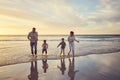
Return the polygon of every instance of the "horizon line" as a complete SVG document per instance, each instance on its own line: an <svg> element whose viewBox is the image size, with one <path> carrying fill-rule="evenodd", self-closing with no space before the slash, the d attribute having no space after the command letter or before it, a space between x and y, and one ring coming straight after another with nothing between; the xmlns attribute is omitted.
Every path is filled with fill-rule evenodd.
<svg viewBox="0 0 120 80"><path fill-rule="evenodd" d="M75 34L76 36L83 35L120 35L120 34L112 33L114 34L110 33L112 34L105 34L99 33L101 34L96 34L92 33L94 34ZM28 34L0 34L0 36L26 36ZM65 36L70 34L42 34L38 36L59 36L57 35L61 36Z"/></svg>

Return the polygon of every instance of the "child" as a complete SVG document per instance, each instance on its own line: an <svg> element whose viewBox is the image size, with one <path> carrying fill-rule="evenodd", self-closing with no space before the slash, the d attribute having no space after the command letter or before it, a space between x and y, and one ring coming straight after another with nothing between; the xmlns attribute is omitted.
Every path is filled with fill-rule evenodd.
<svg viewBox="0 0 120 80"><path fill-rule="evenodd" d="M65 55L65 51L66 43L64 42L64 38L60 39L62 40L57 47L59 47L61 44L61 51L60 56L63 52L63 55Z"/></svg>
<svg viewBox="0 0 120 80"><path fill-rule="evenodd" d="M47 54L48 44L47 45L46 40L43 40L42 49L42 56L44 52Z"/></svg>
<svg viewBox="0 0 120 80"><path fill-rule="evenodd" d="M68 37L69 47L70 51L68 52L68 56L70 53L72 49L73 57L74 55L74 41L78 42L80 42L76 40L74 34L74 32L72 31L70 31L70 36Z"/></svg>

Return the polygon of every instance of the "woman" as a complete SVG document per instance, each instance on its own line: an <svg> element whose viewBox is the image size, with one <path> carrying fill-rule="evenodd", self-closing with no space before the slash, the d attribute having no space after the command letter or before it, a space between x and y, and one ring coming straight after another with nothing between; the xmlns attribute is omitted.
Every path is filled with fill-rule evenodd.
<svg viewBox="0 0 120 80"><path fill-rule="evenodd" d="M68 38L69 46L70 52L69 50L68 55L70 55L71 49L74 57L74 41L79 42L79 41L75 39L74 32L72 31L70 31L70 36Z"/></svg>

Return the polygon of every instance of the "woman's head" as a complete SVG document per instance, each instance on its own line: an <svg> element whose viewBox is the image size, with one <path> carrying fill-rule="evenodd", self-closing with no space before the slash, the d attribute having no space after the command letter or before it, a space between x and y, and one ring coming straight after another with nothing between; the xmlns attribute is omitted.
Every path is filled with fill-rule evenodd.
<svg viewBox="0 0 120 80"><path fill-rule="evenodd" d="M74 32L72 31L70 31L70 36L74 36Z"/></svg>

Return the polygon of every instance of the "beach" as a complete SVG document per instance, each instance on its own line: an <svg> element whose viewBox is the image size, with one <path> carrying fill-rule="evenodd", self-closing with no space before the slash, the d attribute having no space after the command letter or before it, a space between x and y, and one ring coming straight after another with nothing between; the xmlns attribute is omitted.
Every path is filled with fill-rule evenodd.
<svg viewBox="0 0 120 80"><path fill-rule="evenodd" d="M68 58L64 58L65 61L64 61L66 69L63 70L64 72L64 74L62 74L62 70L60 70L61 69L57 67L60 66L61 68L61 59L63 58L56 60L47 60L48 68L47 68L45 73L44 71L43 64L42 60L34 60L30 62L18 64L11 65L0 67L0 80L119 80L120 78L120 65L119 61L120 55L119 55L120 53L113 53L111 54L98 54L100 55L94 54L85 56L73 57ZM29 79L28 77L32 72L34 79ZM35 67L35 62L36 64L36 70ZM31 69L31 67L33 68L35 69Z"/></svg>
<svg viewBox="0 0 120 80"><path fill-rule="evenodd" d="M119 61L120 57L120 36L118 35L93 35L84 36L78 35L80 36L76 36L76 39L80 41L80 43L75 43L75 55L73 58L71 53L70 59L67 55L67 57L61 57L59 56L60 50L61 49L56 47L59 43L62 37L66 38L65 39L66 44L67 44L65 52L66 56L69 49L67 40L67 36L45 36L39 36L40 38L38 42L38 55L35 59L31 56L29 42L26 38L26 36L0 36L0 57L1 55L0 62L0 80L120 80L120 65ZM48 49L48 54L47 58L42 56L41 53L41 48L42 40L43 40L46 39L49 46Z"/></svg>

